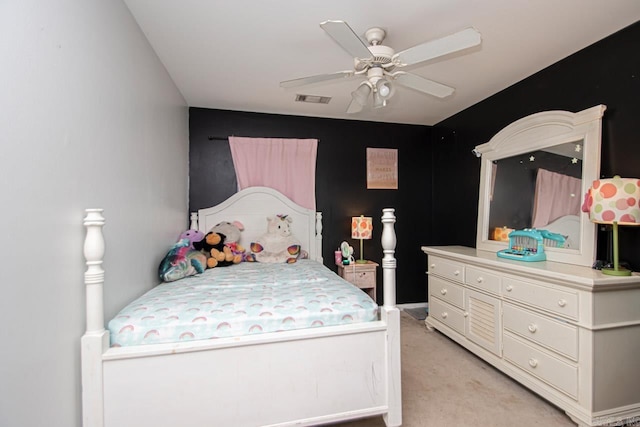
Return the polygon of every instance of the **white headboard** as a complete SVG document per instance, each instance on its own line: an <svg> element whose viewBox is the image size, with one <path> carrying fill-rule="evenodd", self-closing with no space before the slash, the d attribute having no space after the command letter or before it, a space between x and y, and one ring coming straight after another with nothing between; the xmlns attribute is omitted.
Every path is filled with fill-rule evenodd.
<svg viewBox="0 0 640 427"><path fill-rule="evenodd" d="M191 228L207 233L214 226L223 221L240 221L245 227L241 235L240 243L248 250L250 244L267 231L267 217L279 214L289 215L293 220L291 226L293 234L300 240L302 249L308 252L310 259L316 260L322 263L322 214L300 206L281 193L273 189L265 187L251 187L240 191L218 205L209 208L201 209L196 213L191 213Z"/></svg>

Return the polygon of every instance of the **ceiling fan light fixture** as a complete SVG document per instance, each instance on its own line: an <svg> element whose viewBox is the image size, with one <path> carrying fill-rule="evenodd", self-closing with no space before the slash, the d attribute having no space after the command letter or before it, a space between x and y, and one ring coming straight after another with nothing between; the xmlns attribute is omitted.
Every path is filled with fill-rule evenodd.
<svg viewBox="0 0 640 427"><path fill-rule="evenodd" d="M365 34L367 43L357 35L345 21L337 20L330 20L320 23L321 28L340 46L353 57L354 65L353 69L334 73L315 75L281 82L280 87L288 88L358 76L367 77L351 94L352 98L347 109L347 114L359 112L371 104L370 95L373 100L373 108L385 107L389 99L394 96L396 85L440 98L448 97L454 93L454 88L431 80L416 74L395 70L400 68L418 64L468 49L482 43L481 34L472 27L441 38L425 42L396 53L393 48L382 44L387 32L379 27L369 28ZM305 96L305 101L320 102L324 97L317 100Z"/></svg>
<svg viewBox="0 0 640 427"><path fill-rule="evenodd" d="M383 83L378 88L379 96L386 98L388 97L391 91L388 85Z"/></svg>
<svg viewBox="0 0 640 427"><path fill-rule="evenodd" d="M379 79L376 83L376 90L379 96L385 100L389 99L394 93L394 88L390 81L383 79Z"/></svg>
<svg viewBox="0 0 640 427"><path fill-rule="evenodd" d="M384 98L380 96L378 92L375 92L373 98L373 108L377 109L385 107L387 103L387 99Z"/></svg>
<svg viewBox="0 0 640 427"><path fill-rule="evenodd" d="M366 81L361 83L357 89L351 93L352 99L356 102L363 107L367 105L368 98L370 93L372 89L369 82Z"/></svg>

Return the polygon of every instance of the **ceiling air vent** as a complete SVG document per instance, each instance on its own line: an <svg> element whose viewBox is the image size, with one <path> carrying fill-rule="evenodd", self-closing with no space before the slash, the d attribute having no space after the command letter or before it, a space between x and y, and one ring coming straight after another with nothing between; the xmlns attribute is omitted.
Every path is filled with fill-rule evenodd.
<svg viewBox="0 0 640 427"><path fill-rule="evenodd" d="M311 103L328 104L331 99L331 97L322 96L297 94L296 97L296 102L306 102Z"/></svg>

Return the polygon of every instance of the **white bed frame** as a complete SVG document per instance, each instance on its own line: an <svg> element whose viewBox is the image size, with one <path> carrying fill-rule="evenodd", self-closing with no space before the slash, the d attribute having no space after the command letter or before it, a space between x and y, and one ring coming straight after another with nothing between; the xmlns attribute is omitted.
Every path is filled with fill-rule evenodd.
<svg viewBox="0 0 640 427"><path fill-rule="evenodd" d="M169 426L295 426L315 425L383 414L386 426L401 426L401 406L400 331L399 311L395 304L395 252L394 209L383 209L382 221L384 305L380 309L379 321L220 339L115 348L109 348L109 333L104 326L103 293L104 274L102 263L105 250L102 229L105 221L101 209L87 209L84 221L87 232L84 247L87 269L85 273L87 330L81 340L83 419L84 427ZM322 261L321 214L297 205L278 192L268 188L254 187L239 192L218 206L192 214L192 225L205 232L220 221L240 220L246 226L240 243L249 241L266 230L266 216L280 213L291 215L293 231L308 251L310 258Z"/></svg>

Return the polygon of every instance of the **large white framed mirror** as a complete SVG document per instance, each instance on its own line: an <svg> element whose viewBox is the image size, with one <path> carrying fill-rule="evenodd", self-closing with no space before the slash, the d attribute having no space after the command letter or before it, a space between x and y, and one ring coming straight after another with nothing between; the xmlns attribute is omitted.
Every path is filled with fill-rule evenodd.
<svg viewBox="0 0 640 427"><path fill-rule="evenodd" d="M607 106L600 105L575 113L564 111L546 111L527 116L505 127L488 142L476 147L475 152L482 157L481 168L476 249L495 252L508 247L508 232L512 229L534 228L545 229L564 236L565 240L560 247L545 247L547 260L578 265L591 266L595 260L596 250L596 227L580 210L584 195L594 180L599 178L602 127L601 120Z"/></svg>

